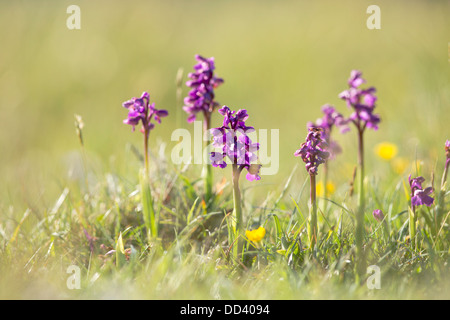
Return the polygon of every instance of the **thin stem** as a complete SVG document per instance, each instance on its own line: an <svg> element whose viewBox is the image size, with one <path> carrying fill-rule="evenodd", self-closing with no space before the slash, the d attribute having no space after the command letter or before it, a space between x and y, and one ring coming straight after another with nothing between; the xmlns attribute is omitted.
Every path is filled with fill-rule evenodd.
<svg viewBox="0 0 450 320"><path fill-rule="evenodd" d="M204 150L203 173L205 193L205 201L207 205L208 205L212 197L212 186L213 182L212 171L212 165L209 164L207 160L210 152L209 146L208 135L209 131L211 127L211 113L207 112L204 112L203 130L204 136L203 142Z"/></svg>
<svg viewBox="0 0 450 320"><path fill-rule="evenodd" d="M314 248L317 242L318 231L317 214L316 191L316 177L314 174L310 174L310 214L308 224L308 237L310 242L310 246L311 250Z"/></svg>
<svg viewBox="0 0 450 320"><path fill-rule="evenodd" d="M413 205L412 204L409 213L409 226L410 238L411 248L414 250L416 250L416 207Z"/></svg>
<svg viewBox="0 0 450 320"><path fill-rule="evenodd" d="M84 141L83 136L82 129L84 125L81 116L77 115L75 115L75 123L77 136L78 136L81 148L82 161L84 174L84 180L87 194L90 195L89 188L88 178L87 165L87 160L86 151L84 145Z"/></svg>
<svg viewBox="0 0 450 320"><path fill-rule="evenodd" d="M356 216L356 226L355 237L356 243L357 275L361 277L366 271L365 261L363 249L364 229L365 200L364 187L364 143L363 138L364 128L358 128L358 154L359 178L359 191L358 210Z"/></svg>
<svg viewBox="0 0 450 320"><path fill-rule="evenodd" d="M154 209L153 205L153 201L149 179L146 171L141 172L140 178L141 196L142 209L144 224L147 230L147 236L149 242L158 237L158 229L157 218Z"/></svg>
<svg viewBox="0 0 450 320"><path fill-rule="evenodd" d="M328 195L327 189L328 177L328 160L326 160L323 167L323 191L323 199L324 197L323 204L323 214L325 214L327 207L328 201L326 200Z"/></svg>
<svg viewBox="0 0 450 320"><path fill-rule="evenodd" d="M232 176L233 188L233 206L234 204L233 215L236 220L236 230L240 235L243 231L242 212L241 196L239 186L239 180L241 171L236 163L235 162L232 166L232 170L233 178Z"/></svg>
<svg viewBox="0 0 450 320"><path fill-rule="evenodd" d="M447 159L446 162L444 169L444 170L441 182L441 188L442 190L447 180L448 170L450 164L450 160Z"/></svg>
<svg viewBox="0 0 450 320"><path fill-rule="evenodd" d="M450 164L450 160L448 158L446 161L443 174L441 181L441 187L439 192L438 203L435 222L436 224L436 232L441 223L441 221L444 215L445 211L445 190L444 186L445 186L447 180L448 170Z"/></svg>
<svg viewBox="0 0 450 320"><path fill-rule="evenodd" d="M149 162L148 149L148 145L149 133L147 129L145 129L144 134L144 151L145 167L145 171L148 179L150 177L149 172Z"/></svg>
<svg viewBox="0 0 450 320"><path fill-rule="evenodd" d="M143 207L143 215L144 221L147 231L148 240L151 241L152 237L156 238L158 234L157 225L157 220L154 209L153 204L153 199L151 193L150 183L149 166L148 146L149 130L148 128L144 128L144 149L145 169L143 176L141 175L140 179L142 203Z"/></svg>
<svg viewBox="0 0 450 320"><path fill-rule="evenodd" d="M359 200L358 204L362 212L365 208L365 204L364 183L364 149L363 130L359 130L358 135L358 165L360 169L360 175L359 186L360 190L359 195Z"/></svg>

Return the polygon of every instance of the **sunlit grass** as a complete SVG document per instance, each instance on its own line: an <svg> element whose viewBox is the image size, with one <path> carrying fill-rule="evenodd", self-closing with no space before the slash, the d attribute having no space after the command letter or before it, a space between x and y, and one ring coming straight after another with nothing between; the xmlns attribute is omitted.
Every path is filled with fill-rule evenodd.
<svg viewBox="0 0 450 320"><path fill-rule="evenodd" d="M409 174L424 176L438 194L444 163L444 141L449 138L450 72L447 53L450 8L447 1L403 3L380 2L383 29L372 32L365 27L366 4L353 1L317 3L290 1L280 4L251 1L234 6L226 3L143 1L133 6L116 3L78 1L82 11L82 30L70 32L65 25L67 3L41 2L0 3L0 24L1 32L0 71L0 175L0 298L298 299L387 298L449 298L449 272L448 187L443 193L443 224L428 225L427 220L435 221L436 208L419 210L419 251L411 251L408 235ZM215 57L218 74L226 80L215 98L221 103L250 110L254 127L280 130L280 164L278 175L263 177L259 184L242 184L244 217L248 228L263 226L266 232L258 246L246 241L249 253L243 260L233 260L228 241L229 215L233 208L230 171L215 172L215 203L207 210L202 202L201 166L174 166L169 155L175 143L169 140L181 117L181 126L189 129L176 97L176 75L180 66L189 73L195 52ZM373 290L354 282L354 215L358 194L349 195L357 152L355 132L335 136L344 152L330 163L329 178L333 186L318 186L318 215L320 234L315 258L307 253L306 227L308 195L307 176L298 160L292 156L306 132L306 123L320 117L320 106L329 102L345 115L350 112L337 95L343 88L350 70L359 67L378 89L378 108L382 120L379 131L366 133L366 181L365 244L368 264L381 267L381 290ZM121 124L125 114L120 102L143 90L149 90L157 105L168 110L171 115L151 138L152 190L160 219L157 242L148 242L142 210L138 171L142 166L141 139ZM81 267L81 290L69 290L66 284L70 264ZM83 151L73 125L75 113L83 116ZM387 228L373 218L372 210L382 209ZM396 146L396 151L376 148L385 140ZM117 250L120 235L124 251ZM213 116L212 127L222 120ZM327 187L327 199L320 196Z"/></svg>
<svg viewBox="0 0 450 320"><path fill-rule="evenodd" d="M418 253L410 250L407 228L407 198L401 177L393 184L380 192L381 181L375 178L367 178L368 212L380 207L386 215L387 230L369 214L365 215L367 264L380 266L382 273L381 290L369 290L366 285L356 285L354 281L354 214L352 208L357 203L344 192L337 192L330 197L327 211L319 215L320 233L316 257L308 255L306 230L307 204L298 204L290 194L297 198L299 193L288 183L280 198L273 197L264 202L246 203L249 231L252 223L263 225L266 231L263 237L248 236L251 241L260 240L258 246L248 242L248 252L243 261L233 260L227 240L227 222L224 214L232 210L231 192L228 187L216 200L210 213L198 201L199 183L186 178L182 172L168 164L166 168L153 168L152 177L158 177L153 185L160 217L160 240L148 243L140 202L139 183L136 176L129 179L110 172L86 191L83 183L67 187L41 217L26 211L19 224L11 220L2 220L1 269L12 277L1 277L2 298L29 298L33 297L64 298L239 299L264 299L419 298L448 298L448 230L441 231L439 236L433 237L424 220L420 219L422 234ZM65 284L69 276L65 271L71 264L81 267L81 290L69 290ZM119 236L123 244L123 253L117 254L118 246ZM157 163L167 162L157 156Z"/></svg>

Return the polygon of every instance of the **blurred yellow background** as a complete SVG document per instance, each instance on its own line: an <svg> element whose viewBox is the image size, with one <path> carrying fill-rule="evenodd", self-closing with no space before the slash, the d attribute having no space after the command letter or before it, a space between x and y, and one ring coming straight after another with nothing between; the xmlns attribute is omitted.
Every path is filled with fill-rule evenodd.
<svg viewBox="0 0 450 320"><path fill-rule="evenodd" d="M450 69L448 47L450 36L450 1L283 1L0 1L0 170L3 210L10 205L27 207L55 200L53 190L59 193L78 158L80 149L74 127L74 113L83 116L85 144L91 167L101 173L112 171L119 174L138 173L135 158L127 146L130 142L140 149L142 136L121 122L127 114L121 103L147 90L158 108L168 109L170 115L152 132L150 144L154 148L159 141L167 142L166 156L176 143L170 141L171 132L178 127L193 128L186 123L186 115L177 104L175 80L178 68L191 73L196 53L216 59L216 74L226 82L215 91L217 100L233 109L246 108L250 115L248 123L256 129L280 129L280 169L277 175L263 177L257 188L263 193L282 186L295 164L299 164L298 176L305 176L302 163L292 155L306 136L306 123L321 116L320 106L331 103L344 115L351 113L337 95L346 88L351 69L360 69L368 85L378 89L377 111L382 117L379 132L368 131L366 135L368 174L376 173L373 146L386 140L398 145L398 154L411 160L417 158L427 162L428 172L441 167L445 140L450 138ZM345 151L332 163L336 182L349 181L356 158L356 136L354 130L344 135L334 135ZM381 8L381 30L370 30L366 27L367 7L375 3ZM73 3L81 8L81 30L68 30L66 8ZM216 180L229 175L229 171L216 169ZM222 123L217 113L213 119L213 126ZM183 97L189 90L183 85Z"/></svg>

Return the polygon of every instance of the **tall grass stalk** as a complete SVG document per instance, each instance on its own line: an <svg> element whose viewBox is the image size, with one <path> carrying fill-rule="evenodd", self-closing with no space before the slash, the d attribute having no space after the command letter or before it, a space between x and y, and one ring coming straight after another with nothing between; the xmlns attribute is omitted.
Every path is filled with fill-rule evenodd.
<svg viewBox="0 0 450 320"><path fill-rule="evenodd" d="M86 189L87 194L89 194L88 171L87 173L87 159L86 152L84 144L83 134L82 130L84 126L84 123L81 116L76 114L74 115L75 119L75 125L77 137L78 137L81 148L82 161L84 173L84 181Z"/></svg>

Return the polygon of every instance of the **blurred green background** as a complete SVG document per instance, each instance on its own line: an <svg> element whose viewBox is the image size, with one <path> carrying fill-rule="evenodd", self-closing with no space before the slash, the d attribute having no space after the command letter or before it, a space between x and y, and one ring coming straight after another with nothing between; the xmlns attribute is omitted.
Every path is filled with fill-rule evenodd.
<svg viewBox="0 0 450 320"><path fill-rule="evenodd" d="M297 176L300 184L304 179L303 164L292 155L306 136L306 123L321 116L320 106L330 103L346 116L350 112L337 95L347 88L347 79L352 69L360 69L369 86L378 88L377 112L383 117L379 132L368 131L366 135L368 174L382 174L371 149L377 142L390 141L399 146L399 155L410 159L423 159L425 175L442 167L444 141L450 137L450 69L448 48L450 41L450 1L288 1L167 1L0 1L0 173L0 200L2 212L13 205L14 211L53 203L68 178L73 180L80 165L80 147L74 130L74 114L82 115L85 124L84 135L90 168L98 173L137 174L138 164L128 144L141 148L141 134L122 124L127 113L120 103L147 90L158 108L169 109L170 115L152 133L151 142L153 149L161 141L166 143L167 157L175 143L170 141L171 132L178 127L191 128L185 121L186 115L177 104L175 78L179 68L191 73L196 53L216 59L216 74L226 81L216 92L217 101L234 109L246 108L250 115L248 123L256 128L280 130L280 169L277 175L264 177L254 190L264 196L271 190L281 188L295 164L300 164ZM353 131L342 136L334 134L346 152L333 162L332 180L348 183L356 157L356 135ZM81 31L66 28L67 6L75 4L81 7ZM366 7L375 3L381 7L381 30L368 30ZM230 174L228 169L214 171L217 180ZM213 118L213 125L219 125L221 120L218 114ZM189 91L183 85L183 97Z"/></svg>

